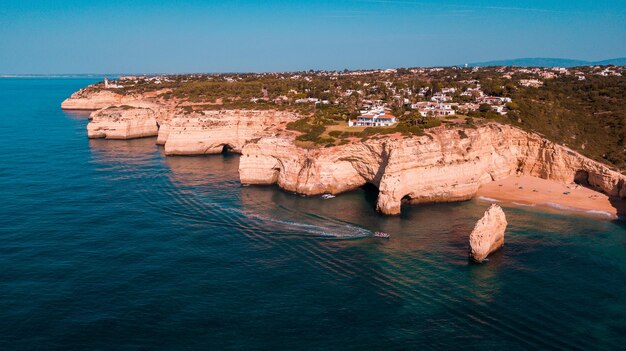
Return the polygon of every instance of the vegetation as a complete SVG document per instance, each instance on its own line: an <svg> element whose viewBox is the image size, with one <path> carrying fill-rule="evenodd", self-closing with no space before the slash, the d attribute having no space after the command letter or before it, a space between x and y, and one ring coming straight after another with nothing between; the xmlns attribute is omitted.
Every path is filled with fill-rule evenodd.
<svg viewBox="0 0 626 351"><path fill-rule="evenodd" d="M512 96L519 108L512 111L507 115L509 122L528 130L538 132L547 138L572 148L594 159L611 164L621 169L626 168L626 77L606 77L592 76L582 82L569 77L547 81L541 89L526 88L517 90Z"/></svg>
<svg viewBox="0 0 626 351"><path fill-rule="evenodd" d="M288 110L300 113L304 118L288 124L287 129L299 132L298 141L316 147L346 144L351 138L364 139L390 134L421 135L427 129L453 123L466 128L473 128L482 121L493 121L515 125L527 130L539 133L551 140L572 148L594 159L626 169L626 69L619 67L579 67L565 72L507 67L493 67L477 69L451 67L436 69L399 69L395 71L353 71L337 72L315 71L287 73L245 74L218 74L176 75L141 78L119 81L122 87L114 90L124 94L138 94L152 92L161 99L177 101L185 113L215 109L267 109ZM513 101L506 103L505 114L498 113L488 104L481 104L476 111L448 117L423 117L411 108L411 104L428 100L445 88L457 89L451 96L454 102L462 103L476 101L475 96L460 93L479 87L486 94L498 97L509 97ZM358 116L361 109L372 104L385 104L400 121L392 127L347 128L347 120ZM526 87L520 84L522 79L539 79L544 86ZM623 75L607 76L599 74L604 69L619 70ZM105 87L100 83L88 89L101 90Z"/></svg>

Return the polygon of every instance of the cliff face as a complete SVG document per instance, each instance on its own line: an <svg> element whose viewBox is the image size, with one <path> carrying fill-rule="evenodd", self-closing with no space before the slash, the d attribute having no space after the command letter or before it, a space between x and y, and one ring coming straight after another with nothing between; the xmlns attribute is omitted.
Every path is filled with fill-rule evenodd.
<svg viewBox="0 0 626 351"><path fill-rule="evenodd" d="M533 176L568 184L575 181L612 196L626 197L625 177L602 164L591 160L567 148L548 141L537 135L513 127L490 123L474 129L444 128L431 129L425 136L406 138L389 136L334 147L308 150L295 146L294 135L285 130L286 124L299 118L296 113L277 111L239 110L203 111L184 115L174 101L163 101L158 98L159 92L127 97L110 91L81 90L62 103L62 108L79 109L103 108L92 114L88 129L89 138L125 139L158 135L157 143L164 144L166 155L192 155L221 153L225 148L242 154L240 161L240 179L243 184L277 184L285 190L308 195L335 194L355 189L367 183L375 185L379 190L377 209L386 214L399 214L402 201L414 203L459 201L473 198L481 184L516 174Z"/></svg>
<svg viewBox="0 0 626 351"><path fill-rule="evenodd" d="M469 237L469 258L478 263L482 262L486 259L488 255L502 247L504 243L504 234L508 224L504 213L500 206L493 204L485 213L483 217L477 222Z"/></svg>
<svg viewBox="0 0 626 351"><path fill-rule="evenodd" d="M284 130L286 123L296 120L299 115L289 112L265 110L228 110L195 112L190 114L184 114L174 106L166 106L143 100L135 100L131 105L112 106L93 112L90 116L91 122L87 125L89 138L126 139L150 136L157 136L157 144L164 145L166 155L192 155L221 153L225 147L234 152L241 152L243 145L252 139L274 135Z"/></svg>
<svg viewBox="0 0 626 351"><path fill-rule="evenodd" d="M104 90L96 92L88 92L84 89L81 89L73 94L67 99L63 101L61 105L62 109L71 110L96 110L106 108L115 105L120 105L126 103L129 98L111 91Z"/></svg>
<svg viewBox="0 0 626 351"><path fill-rule="evenodd" d="M399 214L402 200L414 203L459 201L473 198L481 184L519 173L565 183L583 182L609 195L625 197L624 176L567 148L552 143L534 134L528 133L513 127L492 123L477 128L464 130L439 128L422 137L404 138L384 138L336 147L310 150L301 149L293 145L293 141L280 137L262 138L243 147L240 163L240 177L243 184L277 184L285 190L308 195L349 191L370 182L379 188L377 209L386 214Z"/></svg>
<svg viewBox="0 0 626 351"><path fill-rule="evenodd" d="M88 136L90 138L125 139L144 137L151 136L156 136L158 132L157 118L157 114L152 108L143 108L109 107L105 109L99 110L91 114L90 118L91 120L87 126Z"/></svg>
<svg viewBox="0 0 626 351"><path fill-rule="evenodd" d="M161 125L157 142L165 144L165 154L170 155L185 155L214 154L221 153L225 147L234 152L240 152L245 144L252 139L273 135L285 128L285 124L298 118L296 114L290 112L246 110L222 110L218 111L206 111L185 115L178 115Z"/></svg>

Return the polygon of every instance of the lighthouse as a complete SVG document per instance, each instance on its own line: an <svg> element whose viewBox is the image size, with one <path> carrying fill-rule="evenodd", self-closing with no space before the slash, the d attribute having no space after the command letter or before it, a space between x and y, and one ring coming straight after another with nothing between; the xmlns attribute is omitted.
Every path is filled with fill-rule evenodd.
<svg viewBox="0 0 626 351"><path fill-rule="evenodd" d="M107 77L105 75L104 80L104 85L105 89L108 89L109 87L109 82Z"/></svg>

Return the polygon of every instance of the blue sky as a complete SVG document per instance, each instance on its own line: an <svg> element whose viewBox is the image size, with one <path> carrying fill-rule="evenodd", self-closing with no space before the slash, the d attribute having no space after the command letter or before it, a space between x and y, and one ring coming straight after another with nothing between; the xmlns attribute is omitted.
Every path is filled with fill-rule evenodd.
<svg viewBox="0 0 626 351"><path fill-rule="evenodd" d="M357 1L244 1L54 0L3 0L0 9L0 73L142 73L280 71L312 69L379 68L448 65L507 58L530 57L556 57L595 60L626 56L626 0L474 1L449 0L435 1L387 0Z"/></svg>

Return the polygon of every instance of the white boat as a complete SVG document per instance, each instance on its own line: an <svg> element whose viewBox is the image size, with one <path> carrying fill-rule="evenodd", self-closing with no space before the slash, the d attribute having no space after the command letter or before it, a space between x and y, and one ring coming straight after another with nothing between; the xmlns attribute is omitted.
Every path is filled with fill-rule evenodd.
<svg viewBox="0 0 626 351"><path fill-rule="evenodd" d="M388 239L390 238L390 235L387 233L378 231L374 233L374 237Z"/></svg>
<svg viewBox="0 0 626 351"><path fill-rule="evenodd" d="M335 197L334 195L330 194L323 194L321 197L324 199L330 199Z"/></svg>

